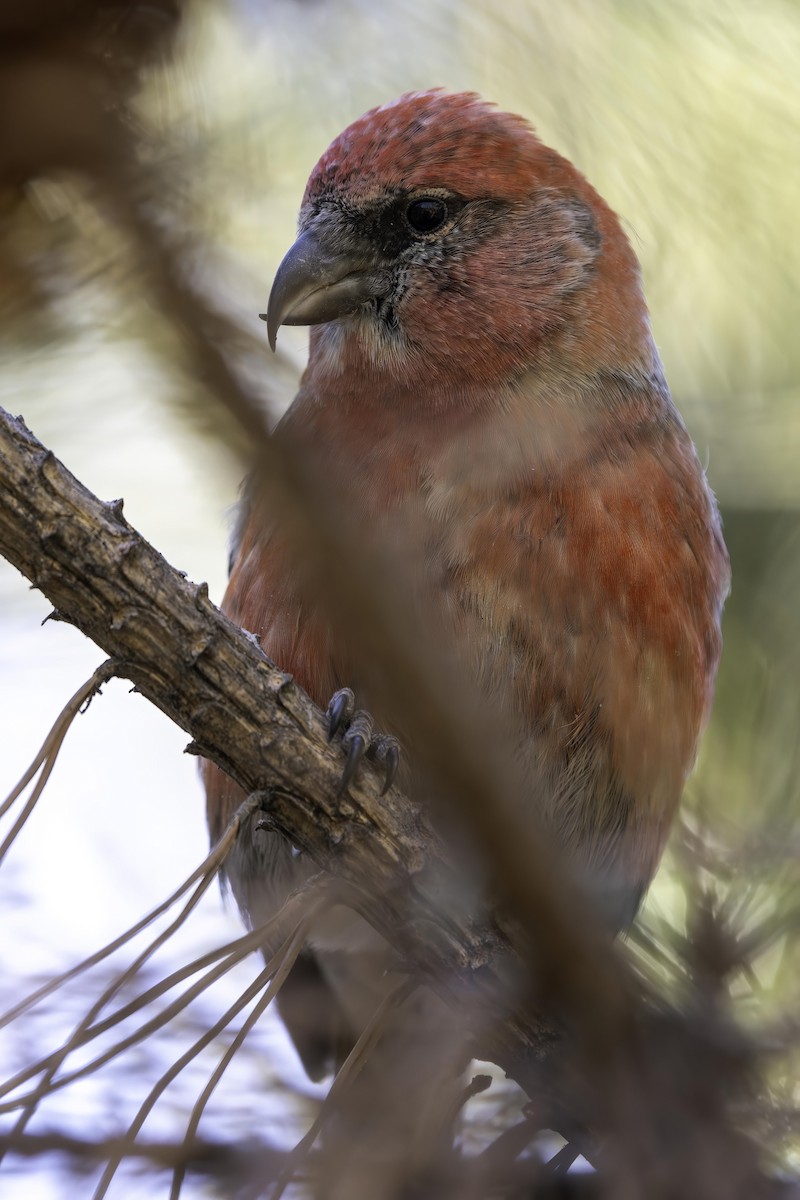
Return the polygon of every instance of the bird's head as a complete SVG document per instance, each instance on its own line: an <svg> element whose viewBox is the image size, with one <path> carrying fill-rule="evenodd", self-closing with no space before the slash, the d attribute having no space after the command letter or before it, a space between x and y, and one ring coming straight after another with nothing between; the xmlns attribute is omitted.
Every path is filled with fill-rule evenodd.
<svg viewBox="0 0 800 1200"><path fill-rule="evenodd" d="M449 94L436 90L406 95L359 118L333 142L310 175L300 214L298 238L280 265L269 301L267 320L271 345L281 324L320 326L312 334L311 358L331 373L363 372L417 387L457 390L509 382L534 368L559 369L564 362L577 371L648 369L653 352L636 259L614 213L570 163L541 142L524 119L498 111L473 94Z"/></svg>

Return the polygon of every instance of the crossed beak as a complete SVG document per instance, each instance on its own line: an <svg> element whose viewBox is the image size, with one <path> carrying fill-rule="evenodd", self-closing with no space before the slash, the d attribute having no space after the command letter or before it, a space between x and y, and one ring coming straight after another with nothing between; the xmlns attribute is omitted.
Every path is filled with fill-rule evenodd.
<svg viewBox="0 0 800 1200"><path fill-rule="evenodd" d="M377 294L379 285L374 256L366 245L351 236L344 236L338 223L330 222L324 226L313 225L301 234L280 263L271 291L266 314L260 314L267 324L269 344L275 351L277 332L281 325L313 325L326 323L354 312L367 300Z"/></svg>

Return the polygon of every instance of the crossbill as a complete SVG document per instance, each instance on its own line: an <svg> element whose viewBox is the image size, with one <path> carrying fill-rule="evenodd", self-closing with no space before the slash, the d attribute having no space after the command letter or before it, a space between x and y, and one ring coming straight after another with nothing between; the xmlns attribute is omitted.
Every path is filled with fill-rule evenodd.
<svg viewBox="0 0 800 1200"><path fill-rule="evenodd" d="M717 508L692 442L670 396L650 326L637 260L616 216L572 163L542 143L525 120L499 111L476 96L432 91L406 95L359 118L332 143L310 175L299 217L299 237L279 267L266 313L271 344L281 324L311 325L309 362L296 397L277 431L311 462L347 481L348 503L376 539L410 548L416 592L444 614L453 645L486 704L501 708L532 790L526 799L617 930L630 922L658 864L709 711L721 646L720 621L730 573ZM350 649L334 639L323 611L304 594L298 565L279 528L265 526L260 509L244 506L236 536L224 608L323 708L337 690L356 683ZM310 868L279 835L244 831L228 874L238 902L253 923L267 920ZM359 940L344 927L297 966L293 985L306 1004L292 1031L309 1072L318 1076L331 1059L333 999L326 992ZM209 831L217 838L242 797L232 782L210 765L206 773ZM283 1011L292 1030L288 988Z"/></svg>

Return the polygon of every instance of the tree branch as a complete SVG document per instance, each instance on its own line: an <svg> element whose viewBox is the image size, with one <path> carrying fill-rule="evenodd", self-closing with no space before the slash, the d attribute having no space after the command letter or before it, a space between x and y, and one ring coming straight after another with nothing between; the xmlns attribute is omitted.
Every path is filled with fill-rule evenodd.
<svg viewBox="0 0 800 1200"><path fill-rule="evenodd" d="M508 993L515 972L514 955L492 923L442 905L440 897L457 894L458 877L445 848L421 812L394 786L382 797L382 777L366 762L344 798L336 798L344 759L339 747L328 743L323 715L293 680L269 661L254 639L234 625L209 601L205 584L193 584L174 568L125 521L120 500L104 503L87 490L23 425L0 409L0 452L5 482L0 499L0 551L53 603L58 617L72 623L120 663L120 673L194 739L189 749L218 763L244 790L268 792L267 820L322 867L353 887L348 897L416 969L431 977L445 994L462 1003L466 986L484 1019ZM539 1058L553 1036L542 1024L528 1018L514 1023L508 1059ZM483 1055L495 1058L487 1044Z"/></svg>

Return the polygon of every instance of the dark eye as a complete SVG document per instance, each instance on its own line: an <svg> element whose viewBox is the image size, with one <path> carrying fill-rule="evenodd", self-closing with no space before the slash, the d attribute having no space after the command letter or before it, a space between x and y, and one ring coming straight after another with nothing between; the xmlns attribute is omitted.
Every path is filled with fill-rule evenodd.
<svg viewBox="0 0 800 1200"><path fill-rule="evenodd" d="M432 197L427 197L411 201L406 210L405 216L410 227L416 232L422 234L432 233L439 229L446 221L448 214L447 205L443 199Z"/></svg>

